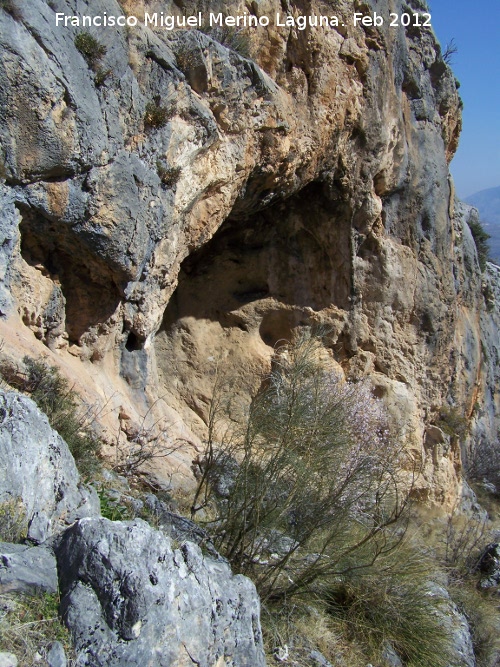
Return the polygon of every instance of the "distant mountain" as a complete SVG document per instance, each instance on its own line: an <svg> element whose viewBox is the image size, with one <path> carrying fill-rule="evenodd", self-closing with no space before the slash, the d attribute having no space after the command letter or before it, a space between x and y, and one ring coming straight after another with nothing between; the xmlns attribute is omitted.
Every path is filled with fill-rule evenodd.
<svg viewBox="0 0 500 667"><path fill-rule="evenodd" d="M493 261L500 265L500 187L496 187L483 190L472 195L466 198L465 202L474 206L478 209L484 228L491 237L489 241L490 249L490 254Z"/></svg>

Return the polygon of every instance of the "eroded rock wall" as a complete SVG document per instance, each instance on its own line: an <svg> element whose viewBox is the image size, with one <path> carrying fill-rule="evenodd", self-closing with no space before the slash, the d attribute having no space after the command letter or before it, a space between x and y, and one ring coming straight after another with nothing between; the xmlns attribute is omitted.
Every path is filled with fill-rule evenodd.
<svg viewBox="0 0 500 667"><path fill-rule="evenodd" d="M74 45L77 28L55 28L54 12L121 14L115 0L34 2L15 16L0 10L2 193L2 312L9 313L6 354L46 354L88 394L108 406L102 419L112 443L139 429L147 413L154 423L163 418L196 448L203 435L216 366L239 378L233 391L244 400L257 390L276 343L300 325L324 325L329 329L328 348L348 375L371 375L375 392L386 400L424 471L419 495L443 503L453 503L460 485L460 449L432 426L441 407L448 404L468 416L497 380L480 347L481 329L494 345L495 289L486 307L479 269L463 218L455 214L448 164L456 148L461 122L456 82L430 28L354 28L352 2L336 2L335 13L346 20L338 29L261 28L248 32L250 59L197 30L95 29L91 32L107 49L100 66L107 75L102 82ZM183 12L209 11L277 13L281 3L216 2L206 6L194 0L183 4ZM331 14L331 2L290 2L289 13ZM387 0L355 5L363 13L400 11L401 3ZM144 10L180 13L176 4L128 3L128 9L139 16ZM152 104L165 110L165 125L148 124L146 111ZM496 418L491 407L482 428L490 435ZM412 11L425 10L422 0L411 0ZM192 450L178 460L188 468ZM461 237L468 238L466 250L458 246Z"/></svg>

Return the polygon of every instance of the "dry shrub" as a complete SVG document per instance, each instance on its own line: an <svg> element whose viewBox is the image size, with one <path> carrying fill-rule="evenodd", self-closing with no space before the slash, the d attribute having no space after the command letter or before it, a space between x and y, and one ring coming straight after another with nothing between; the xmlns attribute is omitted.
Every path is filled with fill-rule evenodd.
<svg viewBox="0 0 500 667"><path fill-rule="evenodd" d="M348 641L343 630L321 602L307 603L297 600L292 603L273 605L263 605L261 612L261 620L265 650L269 665L280 661L279 657L288 654L288 659L283 663L298 667L308 667L312 664L321 664L315 661L311 663L311 656L318 652L333 665L349 665L349 667L366 667L367 658L354 643Z"/></svg>
<svg viewBox="0 0 500 667"><path fill-rule="evenodd" d="M452 580L462 579L474 573L476 569L481 549L487 539L487 530L488 520L487 516L472 514L468 515L454 509L449 515L444 538L444 545L443 564L448 571Z"/></svg>
<svg viewBox="0 0 500 667"><path fill-rule="evenodd" d="M485 483L490 486L491 491L498 497L500 497L500 440L490 440L483 437L472 445L471 451L467 453L465 460L465 474L470 481L476 483Z"/></svg>
<svg viewBox="0 0 500 667"><path fill-rule="evenodd" d="M449 588L452 598L466 618L469 624L477 667L494 667L500 664L500 616L498 612L498 602L486 593L477 589L475 579L455 581Z"/></svg>
<svg viewBox="0 0 500 667"><path fill-rule="evenodd" d="M135 477L144 475L146 465L157 459L169 457L182 448L183 442L179 440L172 440L169 435L171 424L160 417L157 421L151 417L156 401L144 415L140 423L133 430L129 430L126 439L122 440L120 431L115 444L115 462L112 469L125 477Z"/></svg>
<svg viewBox="0 0 500 667"><path fill-rule="evenodd" d="M199 486L193 503L192 514L208 509L211 517L206 523L213 536L215 546L229 559L233 568L252 577L263 599L282 599L305 593L318 593L338 577L370 565L397 545L404 532L403 518L408 506L408 472L402 473L403 449L392 435L382 403L374 398L367 384L346 382L326 368L321 359L321 343L315 336L303 335L279 350L264 389L253 401L244 423L231 432L216 432L222 402L215 397L209 419L209 437L205 458L201 465Z"/></svg>
<svg viewBox="0 0 500 667"><path fill-rule="evenodd" d="M20 498L11 498L0 503L0 541L11 543L16 543L21 542L26 538L28 530L28 524L25 506Z"/></svg>

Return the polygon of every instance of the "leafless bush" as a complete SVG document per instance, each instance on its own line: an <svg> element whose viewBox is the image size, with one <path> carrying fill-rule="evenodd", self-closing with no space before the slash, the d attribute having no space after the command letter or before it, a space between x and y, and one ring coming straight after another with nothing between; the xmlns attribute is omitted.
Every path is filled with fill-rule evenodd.
<svg viewBox="0 0 500 667"><path fill-rule="evenodd" d="M482 438L473 444L471 449L467 454L465 458L465 472L468 479L473 482L487 484L496 495L500 495L500 441L494 441L484 438Z"/></svg>
<svg viewBox="0 0 500 667"><path fill-rule="evenodd" d="M164 423L164 420L151 421L150 417L154 404L143 417L141 423L128 438L122 441L119 433L116 442L115 452L116 460L113 469L117 472L126 476L137 475L143 473L145 465L156 459L165 458L173 454L183 446L178 440L172 441L169 435L169 424Z"/></svg>
<svg viewBox="0 0 500 667"><path fill-rule="evenodd" d="M444 564L449 570L452 578L460 578L471 574L475 570L477 563L477 558L486 538L487 516L481 516L473 514L467 515L456 510L451 512L448 518L445 536Z"/></svg>
<svg viewBox="0 0 500 667"><path fill-rule="evenodd" d="M233 568L252 577L264 599L275 599L315 590L343 574L365 567L393 549L402 536L401 520L408 506L409 490L413 474L402 448L391 432L382 404L373 397L367 384L346 382L325 368L320 352L321 346L317 338L307 335L279 350L265 389L255 398L241 428L222 432L218 428L223 392L216 392L209 418L209 438L192 510L192 517L203 508L212 518L206 522L214 537L215 546L230 560Z"/></svg>
<svg viewBox="0 0 500 667"><path fill-rule="evenodd" d="M442 56L443 61L448 65L451 65L453 61L453 57L458 51L458 47L453 37L446 46Z"/></svg>

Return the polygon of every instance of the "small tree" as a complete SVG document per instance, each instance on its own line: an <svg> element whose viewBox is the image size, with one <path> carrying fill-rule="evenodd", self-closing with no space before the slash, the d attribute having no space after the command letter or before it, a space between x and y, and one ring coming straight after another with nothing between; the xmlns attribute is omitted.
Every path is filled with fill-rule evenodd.
<svg viewBox="0 0 500 667"><path fill-rule="evenodd" d="M447 44L442 56L443 61L448 65L451 66L453 62L453 57L458 51L458 47L455 41L455 38L452 38Z"/></svg>
<svg viewBox="0 0 500 667"><path fill-rule="evenodd" d="M392 435L382 404L372 396L367 384L346 382L337 374L326 369L319 338L304 335L279 350L265 387L252 403L242 428L221 434L217 428L220 400L216 396L209 420L208 445L192 510L193 516L203 507L210 518L206 522L214 537L215 546L228 558L235 570L251 576L263 598L274 599L317 590L353 570L370 565L380 556L389 552L401 538L400 520L408 505L408 471L405 485L402 478L403 452Z"/></svg>
<svg viewBox="0 0 500 667"><path fill-rule="evenodd" d="M478 255L478 259L481 270L484 271L486 267L486 263L489 259L490 249L489 243L490 235L485 230L477 214L469 216L468 225L472 234L476 247Z"/></svg>

